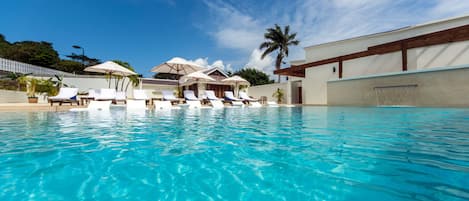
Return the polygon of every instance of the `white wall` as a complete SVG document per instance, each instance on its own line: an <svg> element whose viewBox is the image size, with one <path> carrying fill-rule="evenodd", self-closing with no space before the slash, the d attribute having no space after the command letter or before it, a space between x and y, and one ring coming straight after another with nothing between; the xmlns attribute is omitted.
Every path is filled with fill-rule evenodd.
<svg viewBox="0 0 469 201"><path fill-rule="evenodd" d="M366 50L368 47L394 41L456 27L469 24L469 16L466 16L438 22L434 22L389 32L381 33L313 46L305 47L305 54L306 62L311 62L335 57ZM451 43L419 48L409 49L407 52L407 60L408 70L416 70L436 67L455 66L469 64L469 41ZM402 53L398 51L391 53L371 56L343 61L343 78L349 78L398 72L402 72ZM327 104L327 81L337 79L338 77L338 62L325 65L307 68L305 71L305 78L302 83L303 87L303 103L308 104ZM336 73L332 73L332 67L336 67Z"/></svg>
<svg viewBox="0 0 469 201"><path fill-rule="evenodd" d="M27 96L26 92L20 91L4 90L0 90L0 103L23 103L27 102Z"/></svg>
<svg viewBox="0 0 469 201"><path fill-rule="evenodd" d="M146 93L149 97L154 98L162 98L162 92L163 90L172 91L176 91L177 86L173 85L165 85L147 84L143 84L142 89L145 90ZM138 89L139 87L137 86L136 88Z"/></svg>
<svg viewBox="0 0 469 201"><path fill-rule="evenodd" d="M358 58L356 59L343 61L343 78L349 78L359 76L378 74L382 73L397 72L402 71L402 59L401 52L396 52L392 53L378 55L374 55L366 57Z"/></svg>
<svg viewBox="0 0 469 201"><path fill-rule="evenodd" d="M467 64L469 63L469 41L461 41L463 42L458 42L424 47L420 48L416 48L408 50L408 61L409 69L426 69L434 67L455 66Z"/></svg>
<svg viewBox="0 0 469 201"><path fill-rule="evenodd" d="M338 63L330 63L332 64L327 64L315 67L305 69L305 76L307 79L302 80L303 96L303 100L304 98L303 104L316 104L320 105L327 104L327 80L338 78ZM336 67L336 71L337 72L333 73L333 67Z"/></svg>
<svg viewBox="0 0 469 201"><path fill-rule="evenodd" d="M88 92L88 90L92 89L109 88L109 82L103 76L102 78L98 77L65 77L62 82L68 85L79 88L79 92ZM146 94L150 97L158 98L162 97L161 92L163 90L168 90L172 91L176 89L176 86L172 85L145 84L143 84L142 87L146 92ZM133 98L133 91L134 87L130 84L127 89L127 98ZM111 88L115 88L115 79L111 79ZM128 81L127 78L124 84L124 91ZM121 89L121 85L122 81L121 80L118 86L118 89ZM140 87L136 85L135 89L139 89ZM45 77L44 79L49 79Z"/></svg>
<svg viewBox="0 0 469 201"><path fill-rule="evenodd" d="M433 22L425 24L393 31L375 34L339 41L317 45L310 46L305 48L305 57L307 62L309 62L326 59L348 54L367 50L368 47L385 43L425 34L447 29L469 24L469 15L464 17L462 17L431 23Z"/></svg>
<svg viewBox="0 0 469 201"><path fill-rule="evenodd" d="M349 79L330 81L328 84L328 105L377 105L381 104L386 105L407 105L441 107L469 107L469 85L468 81L469 73L469 65L456 68L439 68L418 70L396 73L383 76L372 76L360 78ZM377 87L385 87L378 90Z"/></svg>
<svg viewBox="0 0 469 201"><path fill-rule="evenodd" d="M27 93L23 91L2 90L1 90L0 91L0 103L26 103L28 102ZM47 103L47 97L46 97L42 95L38 95L38 103Z"/></svg>
<svg viewBox="0 0 469 201"><path fill-rule="evenodd" d="M262 96L266 96L269 102L270 101L276 101L276 98L272 97L273 93L279 88L284 91L285 96L284 97L283 103L286 103L287 95L287 83L274 83L272 84L260 85L256 86L252 86L247 89L249 95L255 97L255 98L259 98Z"/></svg>
<svg viewBox="0 0 469 201"><path fill-rule="evenodd" d="M88 92L88 90L92 89L109 88L109 82L103 77L64 77L63 79L63 83L68 85L70 87L75 87L79 89L79 92ZM115 79L111 79L111 83L110 88L114 88L115 86ZM51 77L39 77L37 78L44 79L48 79ZM132 91L132 87L130 86L129 85L128 91ZM121 87L119 83L119 90L120 88ZM55 78L52 80L56 80ZM125 90L125 86L124 84L124 88Z"/></svg>

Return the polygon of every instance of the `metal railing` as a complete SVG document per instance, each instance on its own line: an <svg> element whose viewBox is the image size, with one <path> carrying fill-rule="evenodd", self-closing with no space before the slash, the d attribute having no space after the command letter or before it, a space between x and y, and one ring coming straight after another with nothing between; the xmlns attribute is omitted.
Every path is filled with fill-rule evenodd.
<svg viewBox="0 0 469 201"><path fill-rule="evenodd" d="M48 68L42 67L24 63L6 59L2 58L0 58L0 71L13 72L15 73L30 74L38 76L52 76L56 75L63 76L75 76L74 74L56 70Z"/></svg>

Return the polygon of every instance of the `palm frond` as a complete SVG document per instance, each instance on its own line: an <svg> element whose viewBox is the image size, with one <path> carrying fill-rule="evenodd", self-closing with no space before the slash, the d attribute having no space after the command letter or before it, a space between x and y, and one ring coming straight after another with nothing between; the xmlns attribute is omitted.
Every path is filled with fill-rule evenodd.
<svg viewBox="0 0 469 201"><path fill-rule="evenodd" d="M269 47L265 50L264 51L262 55L261 54L261 59L263 59L269 54L273 52L278 49L278 46L276 45L274 45Z"/></svg>
<svg viewBox="0 0 469 201"><path fill-rule="evenodd" d="M271 42L264 42L259 46L259 50L260 48L261 50L265 48L267 48L271 46L272 46L273 43Z"/></svg>

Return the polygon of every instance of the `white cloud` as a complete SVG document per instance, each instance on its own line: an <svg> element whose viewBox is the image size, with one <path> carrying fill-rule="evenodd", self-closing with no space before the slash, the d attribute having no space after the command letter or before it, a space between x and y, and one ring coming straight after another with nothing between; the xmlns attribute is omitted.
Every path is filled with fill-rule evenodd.
<svg viewBox="0 0 469 201"><path fill-rule="evenodd" d="M433 15L439 16L450 17L456 15L458 15L469 14L469 1L465 0L437 0L437 3L435 7L433 7L431 11Z"/></svg>
<svg viewBox="0 0 469 201"><path fill-rule="evenodd" d="M219 30L219 31L215 33L215 37L218 44L223 47L245 51L249 51L256 47L262 41L262 37L259 36L259 34L249 30L238 29L230 28L226 28L228 29Z"/></svg>
<svg viewBox="0 0 469 201"><path fill-rule="evenodd" d="M224 64L223 60L215 60L210 66L208 59L208 57L204 57L206 58L198 58L194 60L190 60L188 61L193 62L197 64L206 68L210 68L217 67L225 71L233 71L231 64Z"/></svg>
<svg viewBox="0 0 469 201"><path fill-rule="evenodd" d="M246 68L253 68L258 70L263 71L268 74L272 74L273 76L274 65L273 67L274 59L269 55L268 55L263 59L261 59L262 53L262 51L258 49L254 49L251 54L248 63L243 67Z"/></svg>
<svg viewBox="0 0 469 201"><path fill-rule="evenodd" d="M275 24L291 26L291 30L298 33L297 37L300 41L300 47L291 47L289 56L286 61L304 59L304 52L302 47L380 32L440 19L469 13L469 0L428 0L416 1L394 0L320 0L270 1L265 4L261 1L232 3L221 0L218 1L204 1L213 17L209 19L211 25L208 33L220 47L239 51L238 58L230 60L247 61L247 65L267 72L272 65L272 60L260 60L258 46L263 40L263 35L266 28L271 27Z"/></svg>
<svg viewBox="0 0 469 201"><path fill-rule="evenodd" d="M204 57L206 58L198 58L193 61L191 61L199 65L204 67L208 67L208 57Z"/></svg>
<svg viewBox="0 0 469 201"><path fill-rule="evenodd" d="M217 67L223 69L225 69L225 66L222 60L217 60L213 62L211 66L212 67Z"/></svg>
<svg viewBox="0 0 469 201"><path fill-rule="evenodd" d="M205 1L205 3L214 14L214 18L213 20L215 24L214 31L210 33L214 38L218 45L224 48L228 48L248 52L255 48L263 39L263 35L258 33L263 33L263 25L252 17L243 13L239 10L229 4L222 1Z"/></svg>
<svg viewBox="0 0 469 201"><path fill-rule="evenodd" d="M231 64L227 64L225 67L225 71L228 72L234 72L234 69L233 69Z"/></svg>

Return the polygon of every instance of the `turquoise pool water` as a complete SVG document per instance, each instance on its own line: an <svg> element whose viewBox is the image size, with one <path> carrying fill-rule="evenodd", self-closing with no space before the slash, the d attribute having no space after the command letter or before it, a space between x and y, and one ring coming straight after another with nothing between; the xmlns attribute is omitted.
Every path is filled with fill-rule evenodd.
<svg viewBox="0 0 469 201"><path fill-rule="evenodd" d="M79 112L0 113L0 200L270 200L469 200L469 109L384 108L310 107L291 108L258 108L212 110L177 110L169 112L130 112L120 109L97 113Z"/></svg>

